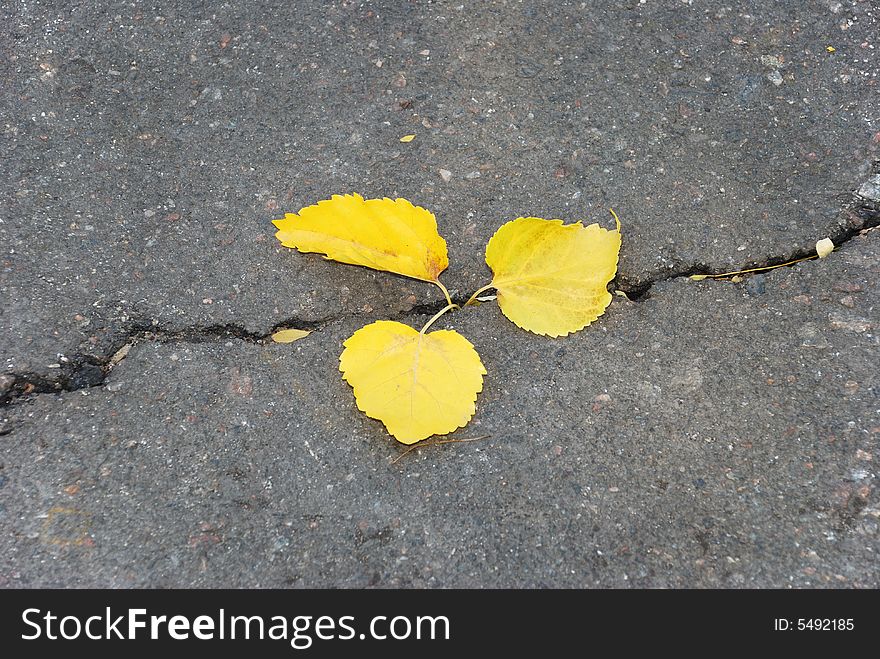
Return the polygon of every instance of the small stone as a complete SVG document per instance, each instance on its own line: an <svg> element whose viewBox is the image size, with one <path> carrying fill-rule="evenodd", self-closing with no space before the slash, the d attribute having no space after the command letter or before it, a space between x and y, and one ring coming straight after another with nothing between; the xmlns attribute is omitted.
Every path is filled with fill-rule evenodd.
<svg viewBox="0 0 880 659"><path fill-rule="evenodd" d="M444 169L440 168L442 169L439 169L439 174L441 178L444 182L449 182L452 176L452 172L448 170Z"/></svg>
<svg viewBox="0 0 880 659"><path fill-rule="evenodd" d="M251 377L241 372L239 368L235 367L230 370L230 379L227 386L227 391L232 394L235 394L247 397L251 395L253 391L253 383Z"/></svg>
<svg viewBox="0 0 880 659"><path fill-rule="evenodd" d="M0 376L0 395L7 393L11 389L15 382L15 377L11 375L5 374Z"/></svg>
<svg viewBox="0 0 880 659"><path fill-rule="evenodd" d="M859 333L863 333L874 328L874 323L864 318L856 317L847 317L832 313L830 316L830 323L833 328L838 329L842 329Z"/></svg>
<svg viewBox="0 0 880 659"><path fill-rule="evenodd" d="M854 308L855 304L853 297L850 295L844 297L839 300L840 304L846 307L850 308Z"/></svg>
<svg viewBox="0 0 880 659"><path fill-rule="evenodd" d="M775 86L779 86L783 84L783 76L778 70L774 70L766 76L768 80L774 84Z"/></svg>
<svg viewBox="0 0 880 659"><path fill-rule="evenodd" d="M121 361L127 356L133 344L126 344L114 353L109 362L114 365L118 364Z"/></svg>
<svg viewBox="0 0 880 659"><path fill-rule="evenodd" d="M779 68L782 64L782 60L778 56L770 55L762 55L760 59L762 64L763 65L769 68Z"/></svg>
<svg viewBox="0 0 880 659"><path fill-rule="evenodd" d="M877 202L880 202L880 174L874 176L862 184L857 190L856 194L866 199Z"/></svg>
<svg viewBox="0 0 880 659"><path fill-rule="evenodd" d="M745 285L747 293L751 296L756 296L763 295L766 290L766 279L764 275L759 274L751 277L747 280Z"/></svg>
<svg viewBox="0 0 880 659"><path fill-rule="evenodd" d="M797 333L803 340L802 346L806 348L826 348L830 345L827 339L823 336L821 331L815 323L807 323L798 328Z"/></svg>
<svg viewBox="0 0 880 659"><path fill-rule="evenodd" d="M480 171L476 170L472 171L465 175L465 178L470 180L473 179L480 178L481 174Z"/></svg>
<svg viewBox="0 0 880 659"><path fill-rule="evenodd" d="M111 392L116 392L120 391L123 387L123 382L119 381L112 381L106 385L106 389Z"/></svg>

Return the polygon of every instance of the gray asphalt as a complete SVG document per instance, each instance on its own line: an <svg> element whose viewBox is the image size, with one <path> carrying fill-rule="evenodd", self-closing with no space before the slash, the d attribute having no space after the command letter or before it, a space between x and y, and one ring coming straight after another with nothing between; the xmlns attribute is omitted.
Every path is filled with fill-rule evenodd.
<svg viewBox="0 0 880 659"><path fill-rule="evenodd" d="M240 4L6 3L0 9L0 241L3 245L0 460L0 586L689 587L877 587L880 583L878 298L880 191L879 10L874 2L631 2L244 3ZM615 298L605 316L582 332L557 341L520 331L491 304L446 315L437 325L456 328L475 344L488 371L473 422L452 438L491 435L482 441L421 448L392 463L404 448L360 412L337 369L341 342L367 321L389 317L419 327L442 300L432 286L291 252L277 245L270 220L331 195L355 191L368 196L403 196L433 211L451 250L445 284L460 297L489 281L482 250L497 226L521 214L606 222L613 206L623 221L623 245ZM808 254L818 239L831 236L841 247L829 257L734 281L691 281L686 275L775 264ZM296 344L273 345L264 336L282 324L316 329Z"/></svg>

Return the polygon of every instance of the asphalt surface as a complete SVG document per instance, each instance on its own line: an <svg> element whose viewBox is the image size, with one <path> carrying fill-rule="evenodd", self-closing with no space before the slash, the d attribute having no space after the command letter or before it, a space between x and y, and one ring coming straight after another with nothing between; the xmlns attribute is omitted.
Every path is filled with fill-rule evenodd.
<svg viewBox="0 0 880 659"><path fill-rule="evenodd" d="M3 247L0 461L0 586L226 586L463 587L532 586L878 587L880 542L877 293L880 247L880 99L878 92L880 9L871 1L786 3L646 2L338 3L116 4L14 2L0 6L0 243ZM419 449L404 456L379 423L361 415L337 369L341 342L367 321L388 317L419 327L441 300L433 286L291 252L277 245L270 220L338 192L404 197L433 211L451 250L445 285L461 296L488 282L483 246L499 225L522 214L606 222L613 206L623 221L623 245L615 298L605 316L581 333L555 340L531 335L510 324L492 303L445 316L438 326L455 327L474 343L488 371L472 424L451 437L488 439ZM841 247L827 258L734 281L691 281L686 275L774 264L807 254L818 239L831 236ZM314 328L310 337L286 346L265 341L278 325Z"/></svg>

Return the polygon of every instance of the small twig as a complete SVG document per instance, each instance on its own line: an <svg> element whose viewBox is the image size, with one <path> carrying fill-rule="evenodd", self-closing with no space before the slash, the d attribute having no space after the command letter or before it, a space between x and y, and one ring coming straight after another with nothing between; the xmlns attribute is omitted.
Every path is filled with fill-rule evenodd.
<svg viewBox="0 0 880 659"><path fill-rule="evenodd" d="M443 444L456 443L464 443L477 441L492 437L488 434L471 438L437 440L431 442L414 444L408 448L388 464L392 465L395 464L405 456L414 450L419 448L433 446L438 446Z"/></svg>
<svg viewBox="0 0 880 659"><path fill-rule="evenodd" d="M688 276L691 280L698 281L706 279L725 279L755 272L762 272L790 266L806 261L820 258L817 254L800 258L780 264L758 267L730 272L714 274L696 274Z"/></svg>

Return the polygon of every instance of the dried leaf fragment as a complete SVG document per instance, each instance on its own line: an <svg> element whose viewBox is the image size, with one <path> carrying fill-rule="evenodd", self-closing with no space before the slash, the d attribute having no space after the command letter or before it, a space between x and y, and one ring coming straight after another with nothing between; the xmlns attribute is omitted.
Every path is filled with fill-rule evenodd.
<svg viewBox="0 0 880 659"><path fill-rule="evenodd" d="M472 344L457 332L446 330L422 333L404 324L393 321L377 321L360 329L345 341L339 367L344 379L353 387L358 408L368 416L382 421L391 435L404 444L412 444L431 436L447 434L467 424L474 414L477 395L482 389L482 379L486 371Z"/></svg>
<svg viewBox="0 0 880 659"><path fill-rule="evenodd" d="M611 231L594 224L585 227L579 221L565 226L561 220L549 220L524 216L503 225L490 240L486 249L486 261L494 275L491 286L497 290L498 303L502 313L519 327L538 334L559 337L582 329L602 315L612 298L606 287L616 273L621 237L619 229Z"/></svg>
<svg viewBox="0 0 880 659"><path fill-rule="evenodd" d="M411 134L403 136L398 140L403 143L408 143L414 140L416 136L415 134Z"/></svg>
<svg viewBox="0 0 880 659"><path fill-rule="evenodd" d="M448 265L447 242L438 234L435 216L425 209L414 205L406 199L365 199L357 194L347 195L337 195L300 210L298 214L288 213L284 218L272 221L278 229L276 236L283 245L300 251L322 253L328 259L395 273L426 281L437 283L439 275Z"/></svg>
<svg viewBox="0 0 880 659"><path fill-rule="evenodd" d="M275 332L270 336L274 342L284 344L293 342L303 338L309 335L312 331L299 329L291 328L289 329L283 329Z"/></svg>
<svg viewBox="0 0 880 659"><path fill-rule="evenodd" d="M828 238L820 239L816 244L816 251L819 258L824 258L828 256L834 250L835 246L832 240Z"/></svg>

